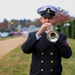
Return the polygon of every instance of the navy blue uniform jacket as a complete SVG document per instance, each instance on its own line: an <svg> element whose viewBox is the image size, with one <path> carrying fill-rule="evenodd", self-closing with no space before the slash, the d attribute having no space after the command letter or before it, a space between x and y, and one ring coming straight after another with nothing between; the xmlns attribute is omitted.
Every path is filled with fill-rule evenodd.
<svg viewBox="0 0 75 75"><path fill-rule="evenodd" d="M31 32L33 33L30 33L28 38L22 46L22 49L24 53L28 53L28 54L32 53L32 58L30 70L30 75L61 75L62 69L61 61L61 57L65 58L69 58L72 54L72 50L71 49L67 43L66 39L67 41L67 36L65 34L59 33L60 37L58 41L54 43L51 42L47 40L46 35L45 33L42 34L40 39L38 41L36 38L36 32Z"/></svg>

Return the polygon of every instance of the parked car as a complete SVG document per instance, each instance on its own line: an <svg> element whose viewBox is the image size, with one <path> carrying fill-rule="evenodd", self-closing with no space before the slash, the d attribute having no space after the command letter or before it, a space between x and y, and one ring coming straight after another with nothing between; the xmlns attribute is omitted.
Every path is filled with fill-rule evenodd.
<svg viewBox="0 0 75 75"><path fill-rule="evenodd" d="M0 34L1 38L3 38L8 37L9 33L7 32L3 32Z"/></svg>

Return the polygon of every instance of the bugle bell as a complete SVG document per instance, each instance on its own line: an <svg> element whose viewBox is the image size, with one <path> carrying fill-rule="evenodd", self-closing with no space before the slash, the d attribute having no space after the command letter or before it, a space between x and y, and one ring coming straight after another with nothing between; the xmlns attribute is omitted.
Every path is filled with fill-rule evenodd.
<svg viewBox="0 0 75 75"><path fill-rule="evenodd" d="M47 39L51 42L56 42L59 38L59 33L55 30L53 30L53 26L51 24L50 28L51 29L46 32L47 34Z"/></svg>

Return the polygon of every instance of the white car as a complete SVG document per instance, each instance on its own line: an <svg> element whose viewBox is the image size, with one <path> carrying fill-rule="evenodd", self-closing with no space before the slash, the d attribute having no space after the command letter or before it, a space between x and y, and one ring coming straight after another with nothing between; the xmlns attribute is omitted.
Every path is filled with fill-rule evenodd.
<svg viewBox="0 0 75 75"><path fill-rule="evenodd" d="M4 32L2 33L1 34L1 38L3 38L8 37L9 33L5 32Z"/></svg>

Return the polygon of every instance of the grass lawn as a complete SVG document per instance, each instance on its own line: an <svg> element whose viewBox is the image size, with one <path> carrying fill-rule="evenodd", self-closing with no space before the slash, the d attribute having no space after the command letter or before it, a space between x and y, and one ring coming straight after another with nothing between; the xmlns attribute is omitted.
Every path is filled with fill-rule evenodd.
<svg viewBox="0 0 75 75"><path fill-rule="evenodd" d="M21 49L21 45L6 55L1 59L0 60L0 75L28 75L29 74L30 64L31 58L31 54L27 55L29 54L24 54ZM68 41L71 47L72 47L73 53L73 54L70 59L63 59L65 58L62 59L63 71L62 75L75 75L75 49L74 51L75 47L74 44L75 46L75 40L71 39L68 39Z"/></svg>
<svg viewBox="0 0 75 75"><path fill-rule="evenodd" d="M63 58L62 61L63 59L62 63L63 67L63 71L62 75L75 75L75 40L73 39L68 39L69 45L70 45L72 49L72 53L73 53L71 57L72 58L66 59Z"/></svg>

